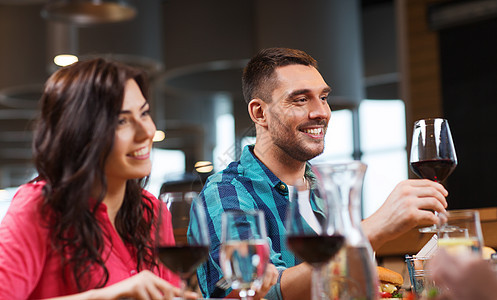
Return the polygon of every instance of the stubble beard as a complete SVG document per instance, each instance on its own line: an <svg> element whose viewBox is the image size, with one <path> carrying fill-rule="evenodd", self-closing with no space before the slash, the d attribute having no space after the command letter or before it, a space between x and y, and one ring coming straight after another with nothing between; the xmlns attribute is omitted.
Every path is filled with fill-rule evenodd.
<svg viewBox="0 0 497 300"><path fill-rule="evenodd" d="M306 162L314 158L323 153L324 149L324 145L320 145L320 149L315 150L313 149L309 149L309 147L305 147L302 142L296 143L290 140L286 141L281 141L275 140L275 145L280 149L290 158L297 161L302 162Z"/></svg>
<svg viewBox="0 0 497 300"><path fill-rule="evenodd" d="M304 137L302 138L298 137L299 133L303 136L305 134L294 128L284 125L277 117L277 123L270 131L271 138L274 145L284 153L286 154L288 160L291 159L301 162L306 162L313 158L314 158L323 153L324 149L324 140L306 142ZM320 147L313 147L318 143ZM309 144L313 146L309 148Z"/></svg>

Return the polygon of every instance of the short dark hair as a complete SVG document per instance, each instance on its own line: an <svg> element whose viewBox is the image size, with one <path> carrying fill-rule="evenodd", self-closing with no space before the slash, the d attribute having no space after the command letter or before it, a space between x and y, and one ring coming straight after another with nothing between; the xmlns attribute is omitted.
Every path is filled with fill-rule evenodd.
<svg viewBox="0 0 497 300"><path fill-rule="evenodd" d="M301 65L310 66L319 69L316 60L302 50L286 48L268 48L262 50L249 61L243 72L242 81L243 96L247 104L254 98L259 98L266 102L271 102L271 94L277 82L274 73L276 68L284 66L297 64Z"/></svg>

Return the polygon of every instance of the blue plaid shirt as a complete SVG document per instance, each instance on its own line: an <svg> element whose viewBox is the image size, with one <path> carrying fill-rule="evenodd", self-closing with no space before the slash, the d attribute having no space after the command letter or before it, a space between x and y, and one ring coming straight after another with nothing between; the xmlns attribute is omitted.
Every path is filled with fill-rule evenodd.
<svg viewBox="0 0 497 300"><path fill-rule="evenodd" d="M286 242L285 218L289 197L288 186L273 174L253 153L253 146L246 146L243 150L240 160L232 163L224 170L209 177L200 195L201 200L206 209L207 221L211 240L209 260L197 269L197 274L200 287L204 297L225 297L231 290L223 291L216 287L216 283L223 276L219 263L219 255L221 235L221 215L226 210L239 210L250 211L256 209L264 211L269 245L271 250L270 257L271 263L275 265L280 273L285 269L301 263L287 247ZM279 282L264 297L270 300L275 299L282 299ZM306 178L315 178L307 164L306 173ZM188 230L188 240L191 240L196 233ZM315 210L315 203L311 199L311 205ZM196 222L195 218L191 218L190 223Z"/></svg>

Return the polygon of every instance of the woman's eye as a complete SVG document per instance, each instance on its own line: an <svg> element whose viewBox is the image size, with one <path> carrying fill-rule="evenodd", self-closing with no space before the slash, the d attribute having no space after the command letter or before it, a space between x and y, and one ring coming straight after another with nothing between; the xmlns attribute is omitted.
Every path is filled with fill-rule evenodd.
<svg viewBox="0 0 497 300"><path fill-rule="evenodd" d="M150 114L150 110L145 110L147 111L142 112L142 116L149 116Z"/></svg>
<svg viewBox="0 0 497 300"><path fill-rule="evenodd" d="M118 125L122 125L126 124L127 120L124 118L120 118L122 119L118 119Z"/></svg>

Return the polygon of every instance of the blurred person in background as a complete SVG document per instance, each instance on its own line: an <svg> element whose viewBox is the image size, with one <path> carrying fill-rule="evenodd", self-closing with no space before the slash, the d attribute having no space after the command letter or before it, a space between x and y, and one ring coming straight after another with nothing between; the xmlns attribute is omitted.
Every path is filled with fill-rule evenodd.
<svg viewBox="0 0 497 300"><path fill-rule="evenodd" d="M456 256L448 254L444 249L439 249L435 255L430 260L428 267L429 272L436 285L442 291L436 299L465 300L471 300L475 299L482 300L493 300L497 298L497 269L488 258L484 259L476 254Z"/></svg>

